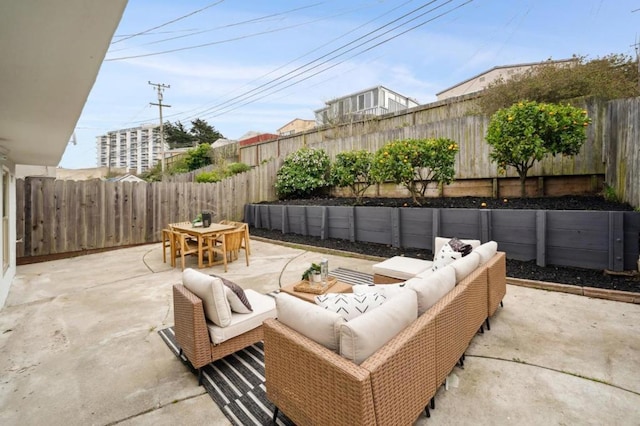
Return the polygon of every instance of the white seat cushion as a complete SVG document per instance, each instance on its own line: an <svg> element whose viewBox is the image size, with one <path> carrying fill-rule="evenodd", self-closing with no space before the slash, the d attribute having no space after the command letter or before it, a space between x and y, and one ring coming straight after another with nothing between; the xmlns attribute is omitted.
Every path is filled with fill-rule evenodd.
<svg viewBox="0 0 640 426"><path fill-rule="evenodd" d="M418 315L422 315L445 295L455 287L456 283L456 275L455 270L450 264L423 278L414 278L407 281L407 286L412 289L417 293L418 309Z"/></svg>
<svg viewBox="0 0 640 426"><path fill-rule="evenodd" d="M497 242L493 241L488 241L490 242L485 243L474 249L474 252L478 253L481 259L480 261L480 265L483 265L489 261L497 252Z"/></svg>
<svg viewBox="0 0 640 426"><path fill-rule="evenodd" d="M284 293L279 293L276 297L277 317L279 321L296 331L304 335L310 339L337 353L339 348L339 327L345 321L339 314L332 312L314 304L302 300L294 296Z"/></svg>
<svg viewBox="0 0 640 426"><path fill-rule="evenodd" d="M403 291L380 306L365 314L359 316L348 322L343 323L340 327L340 354L355 363L360 364L413 322L417 317L417 300L415 291Z"/></svg>
<svg viewBox="0 0 640 426"><path fill-rule="evenodd" d="M215 344L219 344L234 337L241 335L249 331L262 325L263 321L269 318L276 318L277 314L276 305L274 298L270 296L261 294L251 289L246 289L244 292L252 307L253 311L249 313L232 313L229 326L224 327L220 327L210 322L207 323L211 340Z"/></svg>
<svg viewBox="0 0 640 426"><path fill-rule="evenodd" d="M203 308L207 319L220 327L225 327L229 325L231 321L231 309L225 291L225 287L220 279L200 272L190 268L183 270L182 281L185 287L201 299L203 303Z"/></svg>
<svg viewBox="0 0 640 426"><path fill-rule="evenodd" d="M403 280L406 280L411 278L427 269L431 268L433 262L425 260L401 256L395 256L382 262L372 265L373 273Z"/></svg>

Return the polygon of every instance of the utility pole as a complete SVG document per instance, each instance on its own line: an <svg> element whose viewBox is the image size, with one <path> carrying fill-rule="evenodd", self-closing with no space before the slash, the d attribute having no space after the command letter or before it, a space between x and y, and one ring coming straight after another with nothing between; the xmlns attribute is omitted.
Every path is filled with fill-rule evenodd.
<svg viewBox="0 0 640 426"><path fill-rule="evenodd" d="M163 93L165 88L170 88L170 85L166 85L161 83L156 84L148 80L148 84L154 86L157 90L158 103L150 103L150 105L155 105L159 107L160 129L161 155L161 169L164 174L165 168L164 132L163 125L163 114L162 107L171 107L171 105L167 105L162 103L163 97Z"/></svg>

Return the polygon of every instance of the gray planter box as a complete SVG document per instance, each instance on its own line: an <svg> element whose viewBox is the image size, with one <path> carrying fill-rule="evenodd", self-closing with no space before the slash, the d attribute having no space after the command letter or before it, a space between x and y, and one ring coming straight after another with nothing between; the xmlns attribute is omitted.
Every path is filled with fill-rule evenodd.
<svg viewBox="0 0 640 426"><path fill-rule="evenodd" d="M535 260L539 266L553 265L619 271L636 269L640 250L640 212L607 211L451 209L419 208L295 206L259 204L246 204L244 214L244 221L255 227L317 237L343 239L355 242L387 244L395 247L424 249L432 251L434 236L451 236L497 242L500 250L506 252L508 258L526 261Z"/></svg>

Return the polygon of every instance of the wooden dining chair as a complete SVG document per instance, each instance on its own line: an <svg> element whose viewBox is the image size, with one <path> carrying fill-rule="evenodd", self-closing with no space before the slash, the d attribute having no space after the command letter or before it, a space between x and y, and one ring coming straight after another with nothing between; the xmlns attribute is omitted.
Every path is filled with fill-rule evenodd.
<svg viewBox="0 0 640 426"><path fill-rule="evenodd" d="M167 261L166 254L167 248L169 248L170 256L170 262L172 267L176 266L175 265L175 252L174 245L173 241L174 241L171 229L162 229L162 238L163 258L163 262L166 263Z"/></svg>
<svg viewBox="0 0 640 426"><path fill-rule="evenodd" d="M237 228L240 228L244 230L244 234L242 240L242 246L246 254L250 256L250 247L249 226L247 223L227 220L222 220L218 223L232 225Z"/></svg>
<svg viewBox="0 0 640 426"><path fill-rule="evenodd" d="M175 257L180 256L181 260L182 270L186 269L185 268L185 256L193 254L198 255L198 245L192 240L191 240L189 235L178 231L172 231L173 239L174 243ZM174 263L175 266L175 260Z"/></svg>
<svg viewBox="0 0 640 426"><path fill-rule="evenodd" d="M213 266L215 257L219 254L222 256L225 272L227 272L227 263L237 259L240 249L244 249L242 246L242 242L245 231L239 227L230 231L226 231L215 236L207 237L207 245L209 260L209 266ZM246 265L249 266L249 258L245 250Z"/></svg>

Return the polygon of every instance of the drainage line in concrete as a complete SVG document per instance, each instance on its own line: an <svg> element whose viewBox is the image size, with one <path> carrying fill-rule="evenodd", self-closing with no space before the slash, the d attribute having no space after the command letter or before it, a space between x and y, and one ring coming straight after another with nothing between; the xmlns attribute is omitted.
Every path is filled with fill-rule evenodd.
<svg viewBox="0 0 640 426"><path fill-rule="evenodd" d="M581 375L577 373L567 372L569 371L559 370L554 368L526 362L526 361L496 357L481 355L465 354L466 357L471 357L502 361L531 366L555 372L568 375L613 387L633 394L639 396L640 396L640 392L637 392L602 380Z"/></svg>
<svg viewBox="0 0 640 426"><path fill-rule="evenodd" d="M112 426L138 417L168 406L202 396L207 394L206 390L199 394L195 395L181 399L175 400L167 404L160 405L160 404L155 407L148 409L136 414L127 417L122 419L105 424L105 426Z"/></svg>

